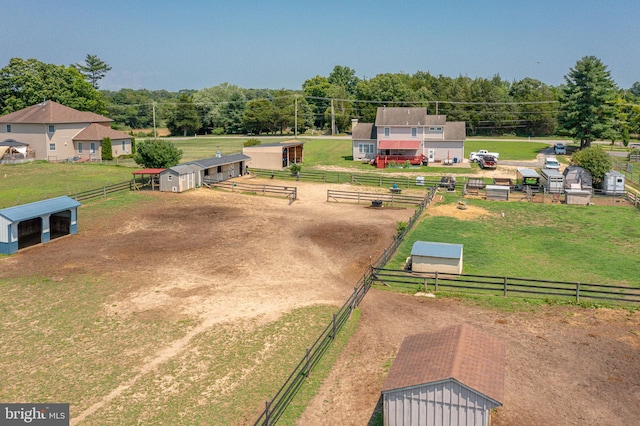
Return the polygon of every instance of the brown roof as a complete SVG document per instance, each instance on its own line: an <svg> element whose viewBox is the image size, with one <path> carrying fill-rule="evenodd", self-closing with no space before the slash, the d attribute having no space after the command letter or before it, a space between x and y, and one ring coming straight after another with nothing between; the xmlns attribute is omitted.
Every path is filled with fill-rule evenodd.
<svg viewBox="0 0 640 426"><path fill-rule="evenodd" d="M105 137L109 137L111 139L131 139L132 137L127 133L112 129L107 125L92 123L73 137L73 141L102 141Z"/></svg>
<svg viewBox="0 0 640 426"><path fill-rule="evenodd" d="M382 392L451 379L453 379L499 403L504 399L504 382L505 348L501 341L467 324L462 324L435 331L408 336L404 340L382 388Z"/></svg>
<svg viewBox="0 0 640 426"><path fill-rule="evenodd" d="M77 110L52 101L45 101L45 102L28 107L0 117L0 122L5 123L47 124L78 123L111 122L111 119L95 113Z"/></svg>
<svg viewBox="0 0 640 426"><path fill-rule="evenodd" d="M352 128L352 140L375 140L377 137L377 131L373 123L356 123Z"/></svg>
<svg viewBox="0 0 640 426"><path fill-rule="evenodd" d="M414 126L424 125L427 124L427 115L426 108L417 108L395 107L391 108L381 107L377 109L375 124L377 127L396 125L405 126L409 125Z"/></svg>
<svg viewBox="0 0 640 426"><path fill-rule="evenodd" d="M466 129L465 122L448 122L444 128L445 133L444 138L445 141L464 141L466 138Z"/></svg>

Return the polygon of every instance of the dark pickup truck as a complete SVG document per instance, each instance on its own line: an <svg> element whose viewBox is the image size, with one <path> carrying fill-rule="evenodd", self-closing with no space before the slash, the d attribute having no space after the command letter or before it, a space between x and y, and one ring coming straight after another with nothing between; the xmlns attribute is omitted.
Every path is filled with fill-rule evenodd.
<svg viewBox="0 0 640 426"><path fill-rule="evenodd" d="M496 169L497 167L497 159L494 157L489 155L485 155L480 158L480 159L479 163L481 168L484 169Z"/></svg>

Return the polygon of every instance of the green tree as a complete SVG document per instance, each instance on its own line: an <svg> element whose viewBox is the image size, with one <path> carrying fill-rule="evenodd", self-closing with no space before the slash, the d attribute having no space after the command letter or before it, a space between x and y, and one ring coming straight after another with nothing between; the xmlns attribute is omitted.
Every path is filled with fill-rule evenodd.
<svg viewBox="0 0 640 426"><path fill-rule="evenodd" d="M182 157L183 151L177 148L173 142L165 139L159 140L146 140L136 144L136 152L134 156L134 161L143 167L148 168L168 168L177 165Z"/></svg>
<svg viewBox="0 0 640 426"><path fill-rule="evenodd" d="M565 77L564 97L562 98L559 119L559 128L561 133L580 140L581 148L589 147L594 139L605 139L610 140L615 137L615 108L612 103L616 96L616 87L605 65L597 58L593 56L587 56L580 59Z"/></svg>
<svg viewBox="0 0 640 426"><path fill-rule="evenodd" d="M579 166L590 172L595 183L601 182L605 174L611 170L612 164L612 159L605 151L598 147L589 147L580 150L573 154L571 160L572 164Z"/></svg>
<svg viewBox="0 0 640 426"><path fill-rule="evenodd" d="M98 89L98 81L104 77L111 68L107 63L103 61L96 55L87 54L84 63L78 63L71 65L77 69L92 86L96 89Z"/></svg>
<svg viewBox="0 0 640 426"><path fill-rule="evenodd" d="M75 109L94 112L100 114L106 114L105 101L101 93L94 89L75 68L43 63L35 59L24 60L20 58L12 58L7 66L0 70L0 114L7 114L47 100L51 100Z"/></svg>
<svg viewBox="0 0 640 426"><path fill-rule="evenodd" d="M102 160L113 160L112 147L112 142L110 138L109 137L105 137L102 141L101 148L101 156Z"/></svg>
<svg viewBox="0 0 640 426"><path fill-rule="evenodd" d="M518 134L525 136L540 136L551 135L555 129L557 124L557 117L556 110L558 101L554 93L549 86L538 80L527 77L519 81L513 83L510 89L510 96L512 101L520 104L516 114L522 126Z"/></svg>
<svg viewBox="0 0 640 426"><path fill-rule="evenodd" d="M330 104L328 98L330 97L329 92L332 87L327 78L322 76L316 75L316 76L305 81L302 86L305 97L309 103L313 117L313 125L317 128L322 130L325 126L325 119L324 112L328 109Z"/></svg>
<svg viewBox="0 0 640 426"><path fill-rule="evenodd" d="M173 112L167 120L167 126L172 135L178 135L187 136L188 133L196 133L201 127L201 123L198 112L191 96L182 93L178 99L178 102Z"/></svg>
<svg viewBox="0 0 640 426"><path fill-rule="evenodd" d="M259 134L265 131L273 132L276 128L276 118L275 109L272 103L266 99L255 99L248 102L243 113L243 123L245 128L252 133Z"/></svg>

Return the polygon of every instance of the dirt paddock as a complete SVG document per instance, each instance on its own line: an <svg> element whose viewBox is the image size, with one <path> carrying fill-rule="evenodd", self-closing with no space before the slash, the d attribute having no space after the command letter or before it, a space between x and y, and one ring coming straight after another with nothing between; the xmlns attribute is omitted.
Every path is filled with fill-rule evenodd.
<svg viewBox="0 0 640 426"><path fill-rule="evenodd" d="M370 209L366 205L326 202L326 189L345 189L345 185L325 185L297 182L299 199L290 205L285 198L255 196L202 189L181 194L149 194L147 201L127 208L124 213L87 222L80 209L80 234L43 246L37 246L1 260L0 278L9 279L27 272L59 279L84 273L124 282L115 299L105 303L104 310L115 315L171 316L197 318L199 325L189 333L194 335L219 323L251 318L261 322L271 321L292 309L319 303L342 305L371 260L393 241L398 221L407 221L413 213L412 209ZM623 310L593 309L559 306L539 306L508 312L479 307L471 302L446 298L428 299L372 289L362 303L361 324L324 384L299 421L301 425L329 424L366 425L376 408L383 380L404 336L463 322L471 324L503 340L507 349L505 404L492 416L496 425L581 424L635 424L640 416L640 314ZM151 365L166 362L189 345L188 337L148 358ZM428 213L467 215L463 219L481 219L487 212L472 209L448 212L444 206L436 206ZM75 422L96 411L108 402L106 397L76 415Z"/></svg>

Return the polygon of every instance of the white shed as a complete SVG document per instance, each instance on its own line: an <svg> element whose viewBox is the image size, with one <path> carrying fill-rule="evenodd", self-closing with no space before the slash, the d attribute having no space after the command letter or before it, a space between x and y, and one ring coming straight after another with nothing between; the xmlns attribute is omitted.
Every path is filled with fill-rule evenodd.
<svg viewBox="0 0 640 426"><path fill-rule="evenodd" d="M616 171L612 170L605 174L603 179L602 186L603 192L607 195L620 195L624 194L625 190L625 175Z"/></svg>
<svg viewBox="0 0 640 426"><path fill-rule="evenodd" d="M459 244L455 244L432 242L416 241L413 245L411 253L411 270L417 272L432 272L461 274L463 266L463 245Z"/></svg>
<svg viewBox="0 0 640 426"><path fill-rule="evenodd" d="M505 361L505 348L501 341L469 325L463 324L406 337L400 347L396 358L382 387L384 426L423 425L443 425L486 426L490 424L491 410L502 405L504 397Z"/></svg>

